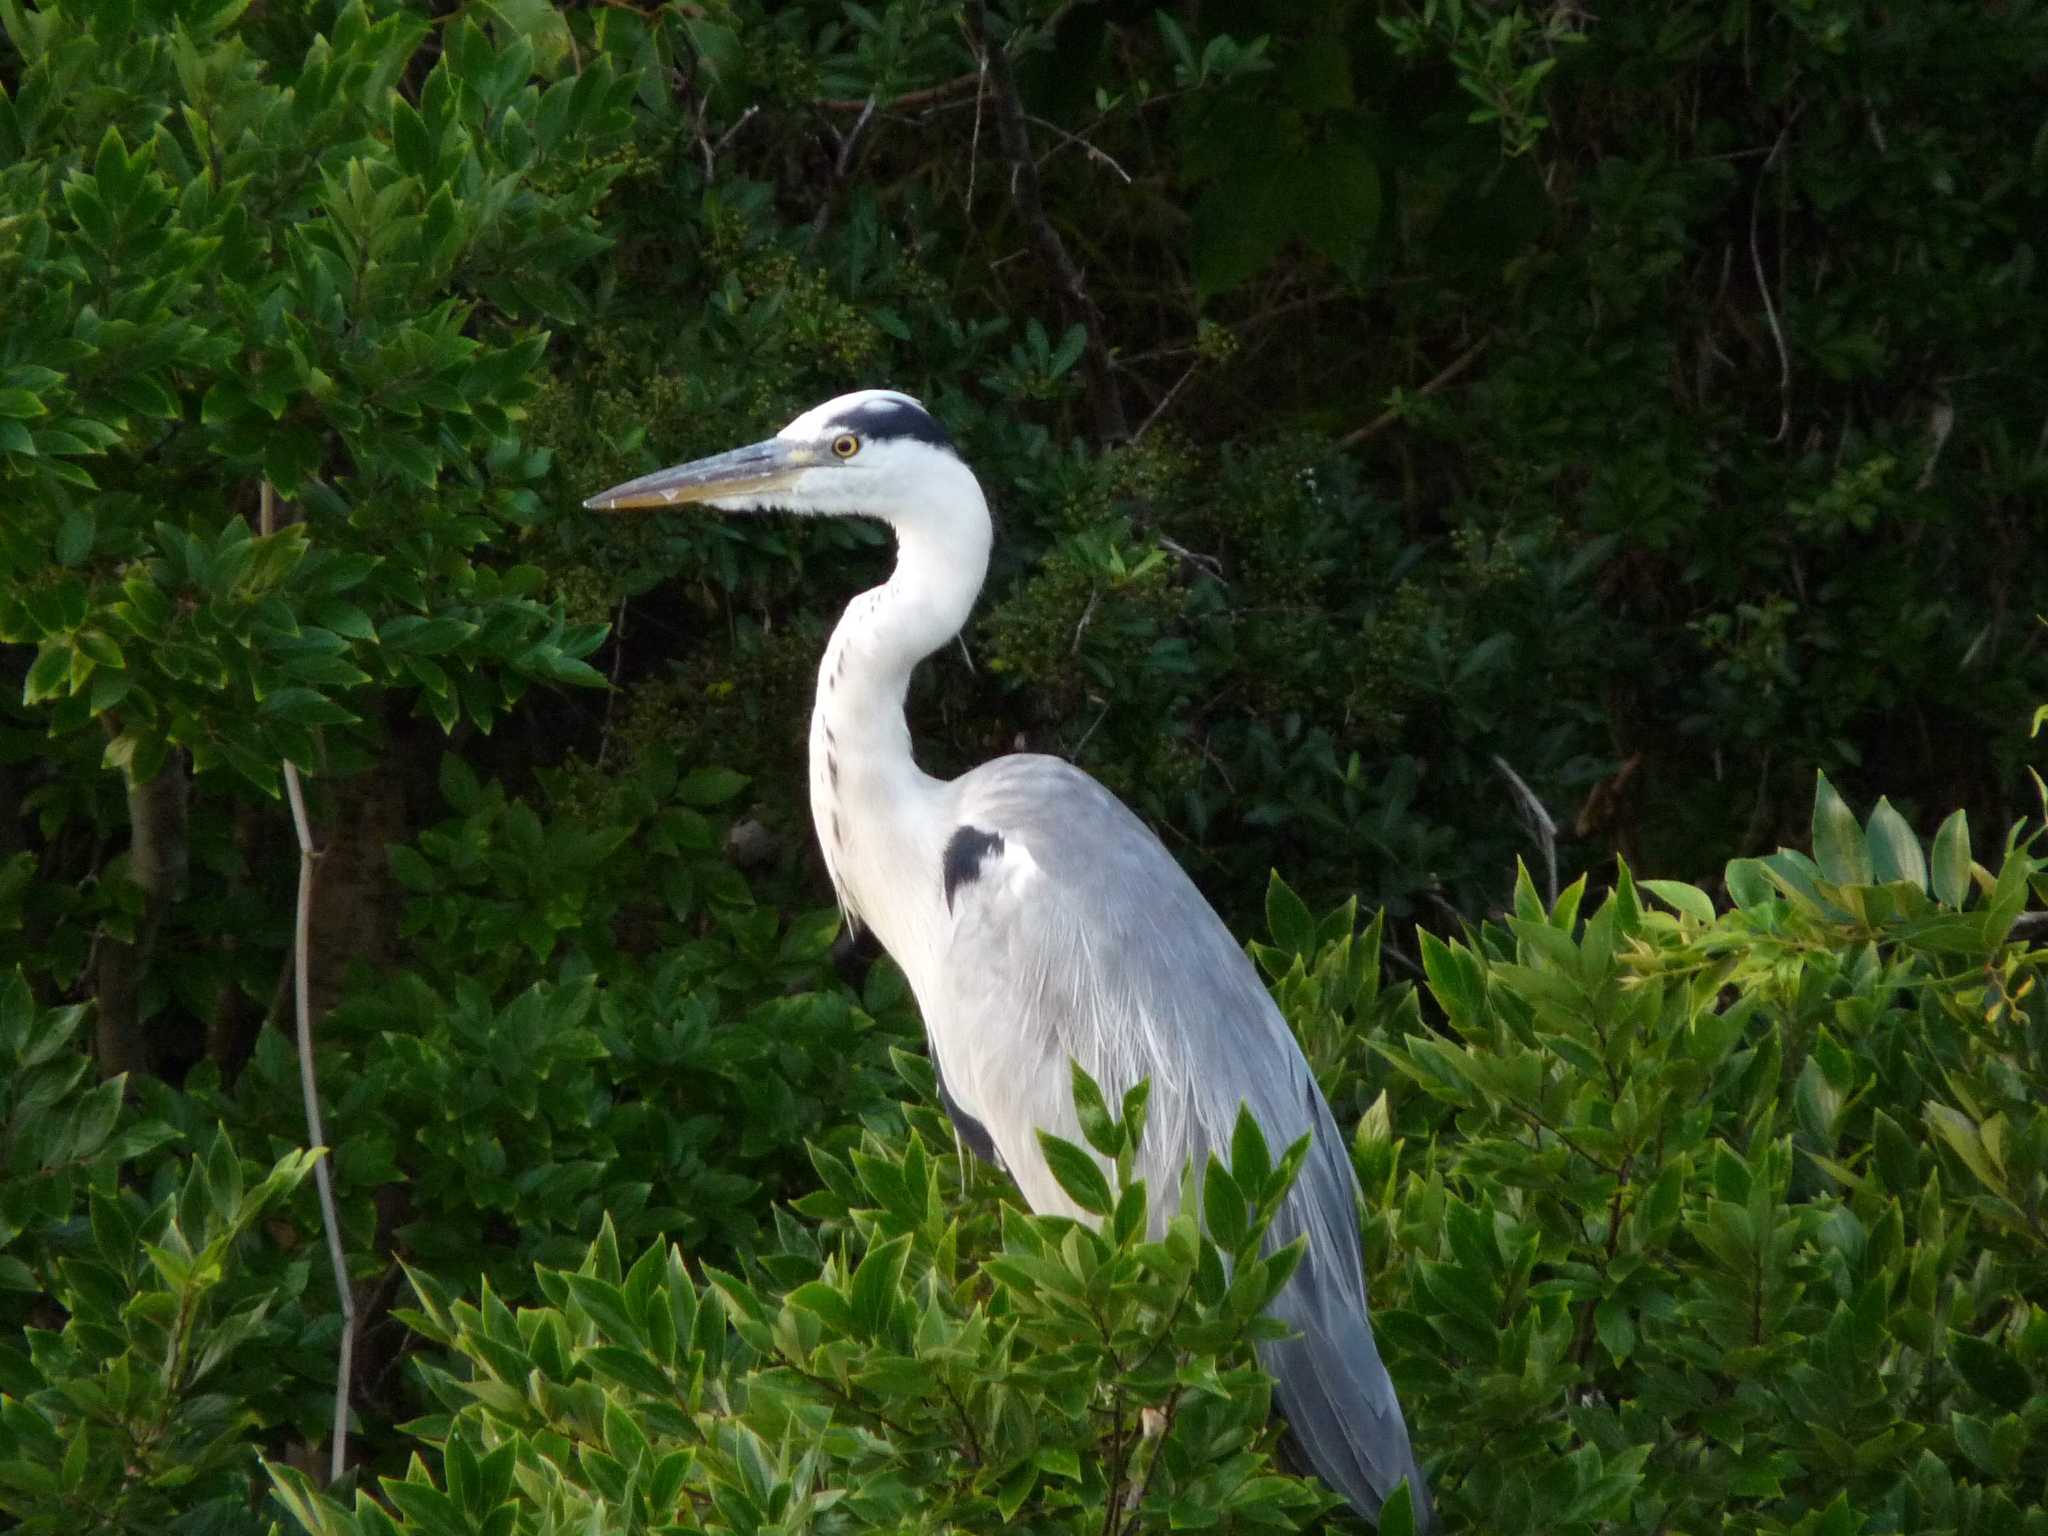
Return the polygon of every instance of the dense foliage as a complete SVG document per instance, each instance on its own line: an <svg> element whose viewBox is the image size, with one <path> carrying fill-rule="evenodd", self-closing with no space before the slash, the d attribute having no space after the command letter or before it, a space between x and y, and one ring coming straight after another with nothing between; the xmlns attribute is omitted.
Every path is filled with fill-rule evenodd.
<svg viewBox="0 0 2048 1536"><path fill-rule="evenodd" d="M800 752L811 668L837 605L888 560L872 528L583 516L579 497L628 473L754 438L836 390L887 381L926 397L984 476L1002 526L989 598L912 700L936 772L1023 744L1072 756L1144 810L1226 913L1270 932L1256 951L1356 1144L1378 1328L1454 1530L2048 1531L2048 1045L2035 843L1986 835L2036 812L2025 728L2048 689L2040 535L2045 131L2012 117L2048 71L2048 17L2033 5L1530 7L1456 0L555 6L540 0L0 0L0 1510L32 1531L256 1531L286 1506L313 1530L1302 1527L1343 1518L1287 1465L1245 1344L1273 1269L1246 1261L1288 1162L1246 1135L1201 1219L1148 1231L1140 1193L1066 1157L1100 1230L1023 1216L944 1128L899 975L844 950L809 848ZM281 793L286 762L304 776L315 844L306 980L356 1330L348 1490L321 1495L341 1336L290 1028L297 841ZM1108 1164L1143 1127L1135 1102L1089 1117ZM1825 779L1805 842L1814 768L1886 802L1859 824Z"/></svg>

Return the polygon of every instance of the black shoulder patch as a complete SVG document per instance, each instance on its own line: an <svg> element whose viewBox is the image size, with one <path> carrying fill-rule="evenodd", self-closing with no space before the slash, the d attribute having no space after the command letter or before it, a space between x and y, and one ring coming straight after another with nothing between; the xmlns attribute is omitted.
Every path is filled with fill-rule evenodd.
<svg viewBox="0 0 2048 1536"><path fill-rule="evenodd" d="M984 863L990 856L1000 856L1005 845L1000 834L962 824L952 834L945 847L942 862L943 887L948 910L952 910L954 894L959 887L977 879Z"/></svg>
<svg viewBox="0 0 2048 1536"><path fill-rule="evenodd" d="M927 412L907 398L880 398L868 400L842 418L839 423L864 438L876 440L908 438L951 451L956 451L952 440L941 425Z"/></svg>

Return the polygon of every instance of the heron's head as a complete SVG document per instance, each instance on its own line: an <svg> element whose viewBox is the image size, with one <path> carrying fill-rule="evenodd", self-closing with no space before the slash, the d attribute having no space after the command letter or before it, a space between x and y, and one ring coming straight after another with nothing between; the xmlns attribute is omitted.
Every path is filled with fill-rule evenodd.
<svg viewBox="0 0 2048 1536"><path fill-rule="evenodd" d="M914 398L891 390L870 389L843 395L809 410L763 442L639 477L589 498L583 505L593 510L662 509L694 502L727 511L782 511L810 515L861 515L881 518L899 526L942 524L961 514L986 526L986 511L976 483L941 426Z"/></svg>

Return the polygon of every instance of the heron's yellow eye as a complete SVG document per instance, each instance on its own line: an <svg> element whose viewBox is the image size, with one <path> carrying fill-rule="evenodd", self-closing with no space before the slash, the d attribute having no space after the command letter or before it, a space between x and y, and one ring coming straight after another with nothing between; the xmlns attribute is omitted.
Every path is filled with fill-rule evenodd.
<svg viewBox="0 0 2048 1536"><path fill-rule="evenodd" d="M860 439L852 433L842 433L833 440L831 446L832 452L842 459L850 459L859 452L861 445Z"/></svg>

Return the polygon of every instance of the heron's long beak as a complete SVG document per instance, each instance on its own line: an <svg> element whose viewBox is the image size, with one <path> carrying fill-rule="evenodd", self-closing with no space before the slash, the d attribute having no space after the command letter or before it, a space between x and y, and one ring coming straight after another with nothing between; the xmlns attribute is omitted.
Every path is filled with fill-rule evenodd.
<svg viewBox="0 0 2048 1536"><path fill-rule="evenodd" d="M728 498L767 496L792 487L800 472L825 460L811 446L773 437L763 442L642 476L590 497L582 504L590 510L617 510L665 507L689 503L715 502Z"/></svg>

